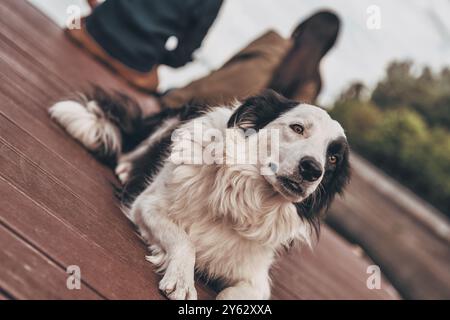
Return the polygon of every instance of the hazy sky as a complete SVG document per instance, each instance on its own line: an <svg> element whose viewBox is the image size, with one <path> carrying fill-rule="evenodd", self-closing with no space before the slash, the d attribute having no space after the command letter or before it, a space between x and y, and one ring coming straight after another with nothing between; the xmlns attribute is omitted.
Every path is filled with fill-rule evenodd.
<svg viewBox="0 0 450 320"><path fill-rule="evenodd" d="M165 89L182 85L207 73L212 69L217 68L237 51L268 28L274 29L284 36L288 36L298 22L320 9L331 9L339 15L342 21L341 33L336 46L325 58L321 67L324 80L324 85L320 102L327 105L351 82L357 80L372 86L383 76L386 65L393 59L411 59L417 63L418 68L426 64L436 68L446 65L450 66L450 0L382 0L376 1L358 0L335 1L331 0L226 0L218 18L207 36L201 49L196 52L196 61L176 70L166 67L160 69L161 82L160 89ZM84 0L30 0L49 14L59 25L63 25L67 18L66 7L71 4L84 4ZM372 4L380 9L380 29L369 29L366 24L369 17L367 10ZM87 6L83 9L88 12Z"/></svg>

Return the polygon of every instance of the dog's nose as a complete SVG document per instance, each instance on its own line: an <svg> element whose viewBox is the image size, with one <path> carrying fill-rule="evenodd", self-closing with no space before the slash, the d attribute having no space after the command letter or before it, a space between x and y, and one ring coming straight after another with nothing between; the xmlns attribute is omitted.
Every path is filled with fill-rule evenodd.
<svg viewBox="0 0 450 320"><path fill-rule="evenodd" d="M300 160L300 161L299 167L300 173L304 180L312 182L318 180L319 178L322 174L322 169L320 164L318 161L311 157L305 157Z"/></svg>

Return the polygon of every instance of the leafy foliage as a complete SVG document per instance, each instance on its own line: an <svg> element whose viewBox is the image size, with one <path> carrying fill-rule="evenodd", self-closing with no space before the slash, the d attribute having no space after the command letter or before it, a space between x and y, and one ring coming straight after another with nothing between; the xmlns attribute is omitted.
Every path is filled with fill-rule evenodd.
<svg viewBox="0 0 450 320"><path fill-rule="evenodd" d="M369 98L363 99L364 86L360 84L355 84L345 91L336 102L331 112L334 117L343 124L352 147L382 169L448 215L450 202L450 69L445 69L435 75L428 68L424 68L420 75L415 76L412 71L412 64L408 62L394 62L388 67L385 79L379 82Z"/></svg>

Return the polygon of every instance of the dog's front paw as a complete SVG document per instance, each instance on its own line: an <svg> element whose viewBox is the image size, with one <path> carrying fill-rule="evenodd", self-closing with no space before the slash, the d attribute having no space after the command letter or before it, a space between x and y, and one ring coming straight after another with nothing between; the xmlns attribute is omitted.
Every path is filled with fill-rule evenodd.
<svg viewBox="0 0 450 320"><path fill-rule="evenodd" d="M174 300L197 300L197 294L194 283L194 271L186 267L182 264L174 264L172 261L169 265L163 278L159 284L159 288L169 299Z"/></svg>

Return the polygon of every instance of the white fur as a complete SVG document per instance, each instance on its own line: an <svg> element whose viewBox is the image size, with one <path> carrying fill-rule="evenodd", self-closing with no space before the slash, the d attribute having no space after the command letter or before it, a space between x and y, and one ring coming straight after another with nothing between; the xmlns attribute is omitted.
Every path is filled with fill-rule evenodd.
<svg viewBox="0 0 450 320"><path fill-rule="evenodd" d="M52 106L49 110L50 116L58 123L73 137L84 145L90 151L98 151L102 146L107 154L108 152L119 154L121 150L121 137L119 129L105 118L102 110L100 109L95 101L90 101L83 104L76 101L62 101Z"/></svg>
<svg viewBox="0 0 450 320"><path fill-rule="evenodd" d="M294 200L280 191L276 177L261 176L260 164L214 164L210 165L176 164L167 159L153 181L136 199L126 214L135 223L144 239L150 244L147 260L156 266L158 271L164 274L159 286L169 299L196 299L197 295L194 283L194 270L200 272L211 278L223 280L226 287L218 295L217 299L268 299L270 295L270 285L269 270L279 249L293 241L310 244L312 228L300 218L292 202L302 200L314 191L321 180L306 185L307 194ZM303 105L290 111L271 122L267 127L279 129L281 133L279 173L292 174L300 159L306 155L313 156L324 166L327 143L332 139L344 135L342 128L323 111L313 106ZM52 107L51 114L68 132L91 150L95 150L102 143L108 144L108 148L115 150L120 141L117 130L110 124L103 122L94 102L88 107L67 100ZM155 141L157 137L173 127L176 123L167 122L132 153L122 157L116 171L122 181L127 181L130 161ZM223 107L210 112L199 118L204 128L220 130L224 134L233 110ZM300 137L289 129L289 124L301 122L306 127L304 136ZM181 128L193 132L193 121L189 121ZM193 140L197 147L205 148L205 142Z"/></svg>
<svg viewBox="0 0 450 320"><path fill-rule="evenodd" d="M130 212L130 218L138 227L144 237L150 240L150 234L165 252L164 257L159 254L147 259L158 267L164 266L165 274L160 286L166 291L169 289L168 298L192 298L194 260L196 270L205 274L209 277L222 279L227 286L216 298L221 299L268 299L270 295L269 271L277 251L284 245L296 240L310 244L311 228L300 219L293 204L273 188L268 180L261 175L257 165L176 165L168 160L154 181L135 201ZM308 113L301 118L321 126L314 129L320 132L328 125L328 132L314 138L315 147L325 153L326 142L330 139L343 134L342 129L331 120L326 113L315 107L310 107ZM204 127L225 130L227 121L233 110L220 108L200 118ZM285 148L298 159L304 155L298 145L300 139L296 137L284 137L281 142ZM271 125L277 127L285 126L287 120L299 120L296 110L274 121ZM184 125L183 129L193 131L193 120ZM193 141L199 146L204 147L203 141ZM308 134L313 135L311 125ZM175 284L174 288L166 283ZM281 163L282 170L286 164ZM282 132L287 136L290 132Z"/></svg>

